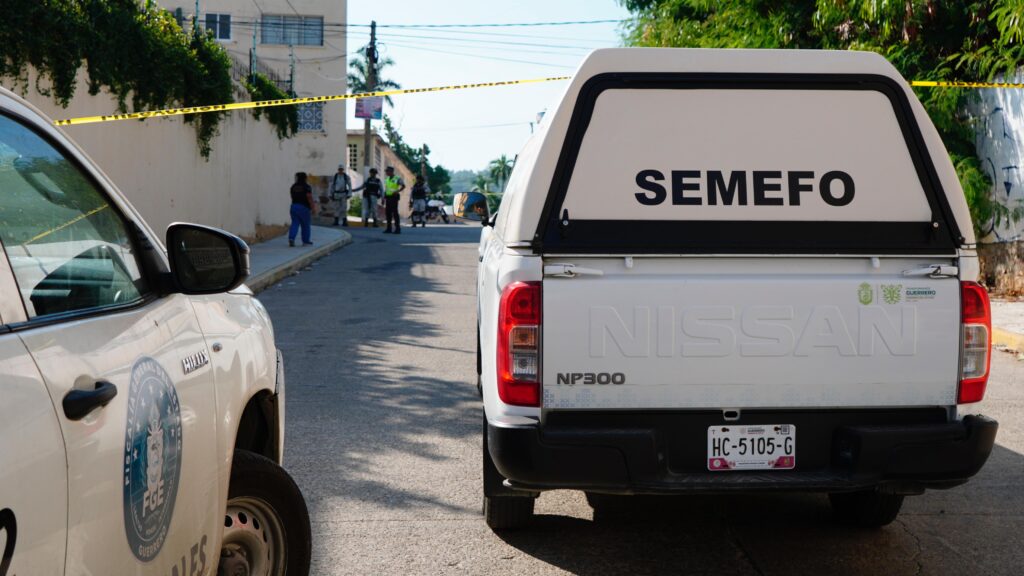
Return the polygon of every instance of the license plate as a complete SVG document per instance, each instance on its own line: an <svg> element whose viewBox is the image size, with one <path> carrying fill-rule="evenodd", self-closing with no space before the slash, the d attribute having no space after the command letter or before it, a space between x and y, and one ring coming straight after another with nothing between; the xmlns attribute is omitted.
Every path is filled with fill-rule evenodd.
<svg viewBox="0 0 1024 576"><path fill-rule="evenodd" d="M707 466L709 471L748 470L782 470L795 468L795 425L777 424L775 425L729 426L714 426L708 428Z"/></svg>

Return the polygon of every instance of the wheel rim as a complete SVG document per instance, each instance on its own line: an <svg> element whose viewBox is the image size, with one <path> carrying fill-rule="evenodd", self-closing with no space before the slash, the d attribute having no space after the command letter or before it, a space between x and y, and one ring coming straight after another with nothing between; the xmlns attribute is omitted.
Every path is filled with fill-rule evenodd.
<svg viewBox="0 0 1024 576"><path fill-rule="evenodd" d="M285 533L282 521L272 506L260 499L248 497L239 497L228 500L225 516L225 526L221 554L222 558L241 555L248 567L247 576L273 576L285 573L286 558Z"/></svg>

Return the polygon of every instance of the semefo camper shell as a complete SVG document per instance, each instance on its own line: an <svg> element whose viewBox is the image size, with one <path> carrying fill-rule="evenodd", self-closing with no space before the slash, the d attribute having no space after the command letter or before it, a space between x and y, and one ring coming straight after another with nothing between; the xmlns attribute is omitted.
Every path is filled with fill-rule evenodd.
<svg viewBox="0 0 1024 576"><path fill-rule="evenodd" d="M484 494L488 522L495 528L517 527L528 521L537 492L557 488L583 489L597 506L605 494L794 490L829 492L839 519L867 525L884 525L897 516L904 495L962 484L982 467L993 445L997 423L983 416L964 416L967 406L982 399L988 375L990 318L986 293L976 282L978 267L969 212L949 156L921 104L895 69L877 54L855 52L641 49L596 50L584 62L544 126L519 155L499 212L482 239L479 278L479 373L485 412Z"/></svg>

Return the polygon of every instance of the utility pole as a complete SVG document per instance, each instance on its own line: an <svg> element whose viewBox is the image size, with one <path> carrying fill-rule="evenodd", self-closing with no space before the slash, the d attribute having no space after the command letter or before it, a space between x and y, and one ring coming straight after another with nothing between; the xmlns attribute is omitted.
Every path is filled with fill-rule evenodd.
<svg viewBox="0 0 1024 576"><path fill-rule="evenodd" d="M260 24L254 24L253 29L252 48L250 52L250 82L255 83L255 75L257 71L257 29Z"/></svg>
<svg viewBox="0 0 1024 576"><path fill-rule="evenodd" d="M291 97L295 97L296 93L294 89L295 69L295 63L294 46L289 44L290 60L289 87L289 92Z"/></svg>
<svg viewBox="0 0 1024 576"><path fill-rule="evenodd" d="M193 21L193 34L197 36L199 29L200 5L200 0L196 0L195 5L195 9Z"/></svg>
<svg viewBox="0 0 1024 576"><path fill-rule="evenodd" d="M376 44L376 21L371 21L370 41L366 49L366 76L367 84L366 88L367 92L372 92L376 90L377 57ZM371 118L364 118L364 125L363 172L364 178L368 178L371 161Z"/></svg>
<svg viewBox="0 0 1024 576"><path fill-rule="evenodd" d="M423 144L421 150L421 159L420 166L421 174L425 182L427 179L426 158L427 154L426 149L426 144Z"/></svg>

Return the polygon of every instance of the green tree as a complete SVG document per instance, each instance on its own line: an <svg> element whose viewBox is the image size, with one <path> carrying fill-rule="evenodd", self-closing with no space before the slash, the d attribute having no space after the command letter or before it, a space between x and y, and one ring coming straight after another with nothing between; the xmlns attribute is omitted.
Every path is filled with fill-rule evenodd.
<svg viewBox="0 0 1024 576"><path fill-rule="evenodd" d="M357 51L358 56L349 61L349 71L347 75L347 82L352 93L371 92L369 82L371 67L367 53L367 45ZM399 89L400 85L395 81L383 77L382 73L384 69L395 64L391 58L376 59L373 73L375 82L373 91L395 89ZM364 118L364 167L369 167L370 163L369 153L371 138L371 118ZM392 99L388 96L384 100L389 106L393 105Z"/></svg>
<svg viewBox="0 0 1024 576"><path fill-rule="evenodd" d="M900 2L863 0L619 0L634 15L624 31L627 44L639 46L837 49L870 50L884 55L906 78L936 80L991 80L1000 75L1013 75L1024 62L1024 27L1024 2L1020 0L905 0ZM965 89L920 88L915 90L941 135L964 188L976 230L980 232L993 223L1024 217L1024 207L1007 208L993 199L989 181L976 156L972 120L963 111L973 93Z"/></svg>
<svg viewBox="0 0 1024 576"><path fill-rule="evenodd" d="M498 187L501 192L503 192L513 167L513 160L509 159L504 153L498 158L491 161L488 167L491 178Z"/></svg>
<svg viewBox="0 0 1024 576"><path fill-rule="evenodd" d="M366 46L357 49L358 56L349 60L349 71L346 77L351 93L361 93L368 92L369 64L366 54ZM375 72L376 80L374 91L395 90L402 88L397 82L383 77L383 70L394 65L393 59L387 57L377 59ZM393 102L390 96L386 96L385 101L389 106L393 106Z"/></svg>
<svg viewBox="0 0 1024 576"><path fill-rule="evenodd" d="M471 191L481 192L487 194L491 193L490 186L492 182L487 174L481 173L473 180L473 187Z"/></svg>
<svg viewBox="0 0 1024 576"><path fill-rule="evenodd" d="M433 193L448 194L452 191L449 184L451 177L449 171L440 165L434 166L429 163L430 148L425 144L418 148L413 147L406 143L388 116L384 115L383 119L385 136L390 147L411 170L418 173L422 162L425 164L427 183Z"/></svg>

